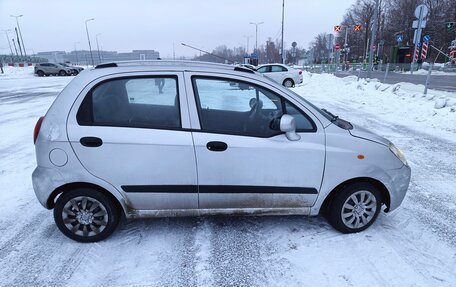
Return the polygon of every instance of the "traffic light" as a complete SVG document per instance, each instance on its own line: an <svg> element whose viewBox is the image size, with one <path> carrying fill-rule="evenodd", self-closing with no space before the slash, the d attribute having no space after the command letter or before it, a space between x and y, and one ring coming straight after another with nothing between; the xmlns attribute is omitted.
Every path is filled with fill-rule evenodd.
<svg viewBox="0 0 456 287"><path fill-rule="evenodd" d="M361 25L357 24L355 25L354 26L354 31L361 31Z"/></svg>
<svg viewBox="0 0 456 287"><path fill-rule="evenodd" d="M449 31L450 30L454 27L455 22L448 22L446 23L446 27Z"/></svg>
<svg viewBox="0 0 456 287"><path fill-rule="evenodd" d="M340 25L336 25L335 27L334 25L334 31L336 32L340 32L341 30L341 26Z"/></svg>

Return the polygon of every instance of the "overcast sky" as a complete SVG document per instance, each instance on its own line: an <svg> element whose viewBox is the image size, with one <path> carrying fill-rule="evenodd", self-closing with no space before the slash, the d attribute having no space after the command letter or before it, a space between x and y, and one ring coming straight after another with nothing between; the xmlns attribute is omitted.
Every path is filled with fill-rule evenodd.
<svg viewBox="0 0 456 287"><path fill-rule="evenodd" d="M14 36L15 19L9 16L23 14L19 21L26 49L30 55L32 49L36 52L62 50L70 51L74 49L75 41L78 49L89 49L84 23L85 19L96 18L88 24L92 44L92 48L96 47L95 34L102 33L97 37L104 50L130 51L134 49L153 49L159 51L162 58L172 57L174 43L176 56L194 56L196 52L179 44L183 42L210 51L218 45L224 44L230 47L246 46L247 42L246 36L250 36L249 47L251 51L255 43L255 27L248 22L265 22L259 26L258 45L264 44L268 37L280 38L282 0L231 0L227 1L191 0L131 0L127 1L109 0L90 0L54 1L42 0L36 1L28 0L0 0L0 29L11 29L10 38ZM287 48L295 40L300 47L307 47L318 32L332 32L332 27L340 22L345 11L356 0L285 0L285 28L284 39ZM0 54L9 54L9 47L3 32L0 36Z"/></svg>

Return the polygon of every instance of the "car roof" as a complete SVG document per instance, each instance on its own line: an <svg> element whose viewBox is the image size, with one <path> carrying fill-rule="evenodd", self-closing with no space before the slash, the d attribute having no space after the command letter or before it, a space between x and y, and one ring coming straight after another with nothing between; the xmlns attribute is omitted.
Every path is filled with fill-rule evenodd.
<svg viewBox="0 0 456 287"><path fill-rule="evenodd" d="M238 65L232 65L208 62L172 60L142 60L140 61L123 61L103 63L93 68L86 69L84 73L85 77L97 77L114 74L133 72L144 72L165 71L182 72L186 71L201 72L215 72L246 76L248 75L264 77L265 76L249 68Z"/></svg>

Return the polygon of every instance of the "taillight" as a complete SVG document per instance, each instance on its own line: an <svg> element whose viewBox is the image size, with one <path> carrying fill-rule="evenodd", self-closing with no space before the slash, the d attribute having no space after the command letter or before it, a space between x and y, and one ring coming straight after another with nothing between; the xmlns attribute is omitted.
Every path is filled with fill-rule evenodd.
<svg viewBox="0 0 456 287"><path fill-rule="evenodd" d="M34 129L33 139L34 143L35 144L41 127L43 119L44 119L44 117L40 117L37 122Z"/></svg>
<svg viewBox="0 0 456 287"><path fill-rule="evenodd" d="M299 75L301 75L302 74L302 70L297 70L299 71Z"/></svg>

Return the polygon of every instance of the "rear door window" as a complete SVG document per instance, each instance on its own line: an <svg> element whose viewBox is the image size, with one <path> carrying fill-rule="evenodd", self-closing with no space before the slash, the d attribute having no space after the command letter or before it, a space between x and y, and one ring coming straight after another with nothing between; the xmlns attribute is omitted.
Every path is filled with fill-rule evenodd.
<svg viewBox="0 0 456 287"><path fill-rule="evenodd" d="M271 68L271 72L285 72L287 71L284 67L276 65L273 65Z"/></svg>
<svg viewBox="0 0 456 287"><path fill-rule="evenodd" d="M110 126L176 129L181 127L177 81L177 77L142 77L140 78L124 78L111 80L101 83L91 90L82 103L77 115L78 123L82 125L93 125Z"/></svg>

